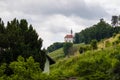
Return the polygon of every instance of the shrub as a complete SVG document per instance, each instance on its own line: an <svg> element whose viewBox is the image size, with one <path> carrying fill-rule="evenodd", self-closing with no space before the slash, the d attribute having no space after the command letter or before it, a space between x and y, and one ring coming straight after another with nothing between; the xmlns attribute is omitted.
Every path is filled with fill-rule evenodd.
<svg viewBox="0 0 120 80"><path fill-rule="evenodd" d="M111 45L110 41L106 40L108 41L105 41L105 47L110 47Z"/></svg>
<svg viewBox="0 0 120 80"><path fill-rule="evenodd" d="M88 50L91 50L91 47L87 45L85 46L80 46L79 51L80 54L83 53Z"/></svg>
<svg viewBox="0 0 120 80"><path fill-rule="evenodd" d="M41 72L42 72L40 68L39 63L34 61L33 57L30 57L25 61L23 57L19 56L17 60L18 61L11 62L9 67L13 70L14 74L10 76L12 77L9 77L13 80L36 80L41 79L40 76L41 76Z"/></svg>
<svg viewBox="0 0 120 80"><path fill-rule="evenodd" d="M106 58L102 57L98 58L95 59L95 58L92 60L88 59L90 60L80 60L80 61L76 70L78 72L79 78L80 76L82 80L109 80L110 78L109 73L108 72L111 66L111 65L107 60Z"/></svg>
<svg viewBox="0 0 120 80"><path fill-rule="evenodd" d="M113 37L114 39L117 34L115 33L113 33Z"/></svg>
<svg viewBox="0 0 120 80"><path fill-rule="evenodd" d="M92 40L91 42L91 46L93 50L97 49L98 48L97 45L97 40Z"/></svg>
<svg viewBox="0 0 120 80"><path fill-rule="evenodd" d="M73 43L68 43L68 42L64 44L63 49L63 50L65 54L65 56L69 55L70 52L69 52L73 45Z"/></svg>

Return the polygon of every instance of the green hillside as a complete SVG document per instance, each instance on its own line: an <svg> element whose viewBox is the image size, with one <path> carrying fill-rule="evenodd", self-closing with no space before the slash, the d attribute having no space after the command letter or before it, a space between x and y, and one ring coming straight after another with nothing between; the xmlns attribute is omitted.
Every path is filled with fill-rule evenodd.
<svg viewBox="0 0 120 80"><path fill-rule="evenodd" d="M65 58L63 50L63 48L59 48L61 49L58 49L48 54L50 57L57 61L57 60L61 60L61 59ZM79 47L83 45L84 44L74 44L73 46L77 51L76 50L75 54L78 54Z"/></svg>
<svg viewBox="0 0 120 80"><path fill-rule="evenodd" d="M51 72L49 76L54 80L58 80L60 79L64 80L68 80L72 78L75 78L77 80L120 80L120 71L119 73L120 65L120 55L119 34L117 36L109 38L110 39L106 39L98 43L99 48L96 50L90 50L82 54L77 54L73 56L72 56L69 58L61 58L61 60L57 61L56 64L52 65L51 68ZM100 46L104 44L102 43L107 41L108 42L109 40L110 45L106 46L102 48ZM61 52L62 50L62 48L58 50L53 52L54 55L55 53L56 52ZM115 45L113 43L115 42L119 42ZM49 55L53 56L52 53ZM59 54L61 53L57 53L55 54ZM80 47L80 44L79 45Z"/></svg>
<svg viewBox="0 0 120 80"><path fill-rule="evenodd" d="M114 36L107 39L104 39L99 42L98 42L97 46L98 44L98 49L104 49L102 48L113 46L113 43L118 41L118 40L120 36L120 34L116 34L118 35L114 35ZM65 58L63 50L63 48L59 48L61 49L58 49L48 54L48 55L56 61L60 60L64 58ZM82 44L75 44L74 43L73 48L77 49L76 50L74 54L79 54L79 50L80 46L86 46L86 44L81 43ZM90 44L87 44L87 46L88 45ZM74 56L73 54L72 56Z"/></svg>
<svg viewBox="0 0 120 80"><path fill-rule="evenodd" d="M65 57L64 56L63 48L61 48L59 49L54 51L48 54L49 56L55 60L61 59Z"/></svg>

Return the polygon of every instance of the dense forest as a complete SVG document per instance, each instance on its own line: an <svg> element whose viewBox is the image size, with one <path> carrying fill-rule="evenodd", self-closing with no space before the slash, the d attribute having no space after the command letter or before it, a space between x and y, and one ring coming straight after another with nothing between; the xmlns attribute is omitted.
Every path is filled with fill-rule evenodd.
<svg viewBox="0 0 120 80"><path fill-rule="evenodd" d="M120 29L120 27L113 27L107 23L102 19L101 18L100 22L95 25L94 25L91 27L85 29L78 33L75 33L74 42L75 43L88 43L86 44L90 43L93 39L97 39L95 40L100 41L102 39L111 37L114 33L119 33Z"/></svg>
<svg viewBox="0 0 120 80"><path fill-rule="evenodd" d="M1 18L0 21L0 66L2 63L6 63L7 64L5 70L5 74L10 75L11 75L13 71L12 72L10 68L8 68L8 66L9 64L14 61L17 61L18 56L20 56L21 55L25 60L31 56L32 56L35 61L35 62L39 62L40 63L39 67L43 70L46 54L45 56L45 51L41 49L42 45L42 39L40 38L39 37L35 30L34 30L32 25L29 25L27 21L25 19L21 19L20 21L16 19L13 20L9 22L8 21L6 27L3 22Z"/></svg>

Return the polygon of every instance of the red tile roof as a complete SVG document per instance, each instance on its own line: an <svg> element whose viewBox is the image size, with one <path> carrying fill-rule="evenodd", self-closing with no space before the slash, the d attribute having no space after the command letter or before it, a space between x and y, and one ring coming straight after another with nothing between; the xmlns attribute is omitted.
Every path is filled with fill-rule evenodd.
<svg viewBox="0 0 120 80"><path fill-rule="evenodd" d="M73 35L66 35L65 38L73 38Z"/></svg>

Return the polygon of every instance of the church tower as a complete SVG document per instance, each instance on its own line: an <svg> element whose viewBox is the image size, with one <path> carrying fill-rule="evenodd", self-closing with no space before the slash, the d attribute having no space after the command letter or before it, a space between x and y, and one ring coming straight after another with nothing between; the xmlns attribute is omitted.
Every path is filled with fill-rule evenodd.
<svg viewBox="0 0 120 80"><path fill-rule="evenodd" d="M72 28L70 31L70 34L67 34L64 38L65 42L69 42L73 43L73 37L74 39L73 34Z"/></svg>

